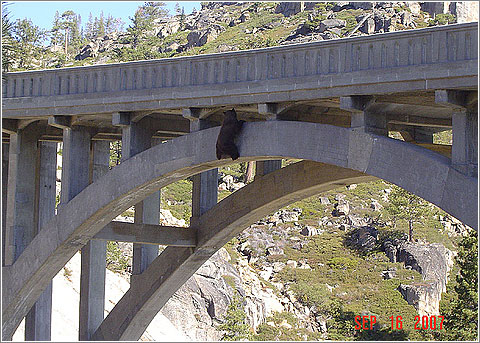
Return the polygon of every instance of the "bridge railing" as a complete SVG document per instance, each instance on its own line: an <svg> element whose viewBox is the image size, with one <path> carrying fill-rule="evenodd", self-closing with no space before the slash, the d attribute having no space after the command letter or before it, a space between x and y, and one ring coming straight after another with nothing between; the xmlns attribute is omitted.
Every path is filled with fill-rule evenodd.
<svg viewBox="0 0 480 343"><path fill-rule="evenodd" d="M344 73L373 69L380 69L478 59L478 22L396 32L364 37L358 37L251 50L154 60L37 71L7 73L3 89L3 98L31 97L41 97L76 94L97 93L203 85L288 78L305 76Z"/></svg>

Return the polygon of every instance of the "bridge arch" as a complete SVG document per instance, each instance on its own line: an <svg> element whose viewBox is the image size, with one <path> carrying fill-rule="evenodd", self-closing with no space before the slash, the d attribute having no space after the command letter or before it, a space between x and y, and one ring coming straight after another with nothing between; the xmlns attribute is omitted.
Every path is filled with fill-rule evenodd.
<svg viewBox="0 0 480 343"><path fill-rule="evenodd" d="M160 188L189 176L224 165L231 164L230 160L216 160L214 144L220 128L216 127L190 134L156 146L133 157L111 170L108 174L89 186L68 203L39 233L13 265L3 268L3 337L10 337L23 318L50 281L72 256L98 232L118 215ZM240 161L295 158L315 161L368 174L394 183L436 205L476 229L477 207L477 179L463 175L451 167L450 159L428 150L411 144L346 128L314 123L270 121L245 124L239 139Z"/></svg>

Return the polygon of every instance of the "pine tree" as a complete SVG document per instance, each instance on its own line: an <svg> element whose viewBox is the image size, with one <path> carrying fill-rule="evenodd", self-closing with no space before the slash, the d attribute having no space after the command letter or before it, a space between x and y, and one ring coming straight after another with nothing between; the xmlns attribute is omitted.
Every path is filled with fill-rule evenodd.
<svg viewBox="0 0 480 343"><path fill-rule="evenodd" d="M225 341L235 341L248 339L250 335L250 329L248 324L246 324L246 314L243 308L240 298L235 294L233 298L229 305L225 315L225 319L224 323L219 326L219 329L225 331L225 333L221 340Z"/></svg>
<svg viewBox="0 0 480 343"><path fill-rule="evenodd" d="M15 59L18 63L18 68L26 68L31 67L34 60L41 60L41 50L43 43L47 36L46 31L34 25L31 20L25 19L18 19L13 26L13 33L15 49Z"/></svg>
<svg viewBox="0 0 480 343"><path fill-rule="evenodd" d="M180 4L177 2L175 5L174 10L176 15L181 15L181 11L182 11L180 7Z"/></svg>
<svg viewBox="0 0 480 343"><path fill-rule="evenodd" d="M385 209L393 216L395 220L402 219L407 221L409 226L409 241L413 241L413 223L421 220L421 216L425 214L428 206L427 202L415 195L395 185L394 185L392 191L389 196L389 206Z"/></svg>
<svg viewBox="0 0 480 343"><path fill-rule="evenodd" d="M478 258L478 233L474 230L470 230L469 235L463 238L459 245L459 252L455 259L458 264L460 269L459 273L456 277L456 283L454 287L454 297L448 308L441 311L444 318L444 333L438 338L445 340L478 341Z"/></svg>
<svg viewBox="0 0 480 343"><path fill-rule="evenodd" d="M9 71L10 68L14 61L14 57L16 50L13 38L13 23L9 17L9 12L7 8L8 4L2 2L2 42L1 46L2 50L2 71L5 72Z"/></svg>

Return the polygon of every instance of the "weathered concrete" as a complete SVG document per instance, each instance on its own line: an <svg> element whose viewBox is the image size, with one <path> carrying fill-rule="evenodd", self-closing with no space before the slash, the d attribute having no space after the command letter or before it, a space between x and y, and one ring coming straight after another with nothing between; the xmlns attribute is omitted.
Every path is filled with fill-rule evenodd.
<svg viewBox="0 0 480 343"><path fill-rule="evenodd" d="M99 326L104 318L105 296L106 256L106 241L101 241L91 240L81 250L80 301L79 324L79 340L89 340L91 336ZM92 142L93 150L93 156L90 180L94 182L107 173L109 169L110 149L110 143L103 141Z"/></svg>
<svg viewBox="0 0 480 343"><path fill-rule="evenodd" d="M94 240L117 241L124 242L161 245L188 247L196 247L196 230L192 228L177 227L145 224L138 224L114 221L105 227L93 237Z"/></svg>
<svg viewBox="0 0 480 343"><path fill-rule="evenodd" d="M55 214L56 188L57 147L57 143L45 142L40 142L40 159L38 175L38 199L36 199L38 215L37 214L38 229L42 229ZM25 341L51 341L51 335L52 297L52 283L50 283L26 316L25 321Z"/></svg>
<svg viewBox="0 0 480 343"><path fill-rule="evenodd" d="M218 200L218 168L215 168L193 176L192 203L192 217L190 221L190 226L194 225L200 216L216 204ZM212 127L214 125L210 121L203 119L198 119L202 116L198 111L194 111L191 109L185 109L182 115L190 120L190 131L195 132Z"/></svg>
<svg viewBox="0 0 480 343"><path fill-rule="evenodd" d="M122 140L122 161L129 159L141 152L148 149L152 146L152 138L155 131L145 119L134 123L131 119L131 115L127 118L126 114L119 114L120 118L118 121L122 123L123 127ZM135 205L135 209L134 222L138 224L159 224L160 216L160 190L139 203ZM150 245L134 244L133 249L132 282L137 275L141 274L158 255L158 247ZM113 120L116 121L115 117Z"/></svg>
<svg viewBox="0 0 480 343"><path fill-rule="evenodd" d="M85 188L89 185L90 179L90 146L91 133L87 128L79 127L74 128L64 128L63 133L62 172L61 183L61 192L59 208L61 209Z"/></svg>
<svg viewBox="0 0 480 343"><path fill-rule="evenodd" d="M37 141L39 134L37 124L33 123L12 135L9 147L9 157L7 195L7 210L5 236L5 257L4 264L9 265L13 264L27 246L33 239L37 231L37 227L35 214L36 206L36 177L38 153Z"/></svg>
<svg viewBox="0 0 480 343"><path fill-rule="evenodd" d="M363 132L367 132L385 136L388 136L387 121L386 114L378 113L370 108L374 100L372 96L350 96L348 97L340 97L340 108L351 112L351 128L357 131Z"/></svg>
<svg viewBox="0 0 480 343"><path fill-rule="evenodd" d="M473 177L477 176L478 170L478 92L473 92L446 90L437 90L435 93L435 102L452 109L452 165L460 172Z"/></svg>
<svg viewBox="0 0 480 343"><path fill-rule="evenodd" d="M282 166L282 160L272 160L268 161L260 161L256 162L256 166L255 175L256 178L259 177L266 175L272 172L281 168Z"/></svg>
<svg viewBox="0 0 480 343"><path fill-rule="evenodd" d="M189 134L153 147L126 160L69 202L25 250L12 267L3 268L3 337L9 337L51 279L75 253L82 246L119 214L161 188L171 183L213 168L232 163L229 159L217 160L215 154L215 142L220 128L212 128ZM333 126L300 122L268 121L245 124L238 138L240 157L239 162L288 158L306 159L360 171L389 181L435 204L468 225L477 228L477 179L463 175L452 168L449 159L426 149L401 141ZM248 206L238 206L239 211L249 211ZM285 183L283 187L288 190L291 183Z"/></svg>
<svg viewBox="0 0 480 343"><path fill-rule="evenodd" d="M8 176L9 152L9 144L2 143L2 267L4 266L5 256L5 248L6 226L7 201Z"/></svg>
<svg viewBox="0 0 480 343"><path fill-rule="evenodd" d="M48 117L53 114L70 115L95 115L126 111L145 111L149 110L235 106L242 104L263 104L311 100L332 97L371 94L383 94L406 91L469 88L476 89L478 82L478 23L456 24L416 30L401 31L365 37L358 37L243 51L147 61L13 73L7 75L3 112L4 118Z"/></svg>
<svg viewBox="0 0 480 343"><path fill-rule="evenodd" d="M305 161L278 170L256 180L223 200L199 218L197 223L199 245L194 251L183 248L167 248L142 275L142 281L135 287L130 288L107 317L93 337L96 340L138 340L156 314L185 281L206 261L219 249L248 226L277 209L303 198L340 186L373 180L373 177L349 169Z"/></svg>

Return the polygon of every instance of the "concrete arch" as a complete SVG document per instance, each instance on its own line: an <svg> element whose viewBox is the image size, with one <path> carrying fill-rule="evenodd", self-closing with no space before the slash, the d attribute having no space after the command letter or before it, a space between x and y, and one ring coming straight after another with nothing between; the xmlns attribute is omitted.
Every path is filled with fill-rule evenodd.
<svg viewBox="0 0 480 343"><path fill-rule="evenodd" d="M3 268L3 322L2 337L10 337L22 319L49 282L71 257L99 231L119 214L157 190L171 183L206 170L229 164L231 160L216 160L214 147L219 127L193 133L156 146L129 159L89 186L68 203L41 231L12 266ZM420 147L388 138L334 126L313 123L272 121L268 122L249 123L245 125L239 138L240 161L282 158L295 158L315 161L355 170L390 181L415 194L435 204L472 227L477 227L477 179L465 176L450 166L450 159Z"/></svg>
<svg viewBox="0 0 480 343"><path fill-rule="evenodd" d="M250 225L276 210L296 201L340 186L371 181L377 178L353 170L311 161L302 161L268 174L230 195L200 217L197 225L198 233L198 245L195 249L178 247L167 247L135 281L105 319L92 337L92 340L122 341L127 340L138 340L156 315L170 298L210 257L230 240Z"/></svg>

